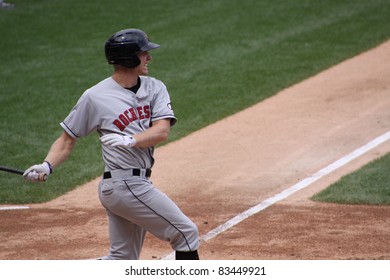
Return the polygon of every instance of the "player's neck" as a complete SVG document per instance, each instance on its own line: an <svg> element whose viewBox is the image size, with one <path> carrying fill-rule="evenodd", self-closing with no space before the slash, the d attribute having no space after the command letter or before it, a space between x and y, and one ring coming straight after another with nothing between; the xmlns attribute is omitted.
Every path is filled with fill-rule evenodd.
<svg viewBox="0 0 390 280"><path fill-rule="evenodd" d="M132 73L130 72L132 71L115 71L112 77L118 84L125 88L130 88L136 85L137 85L138 79L139 76Z"/></svg>

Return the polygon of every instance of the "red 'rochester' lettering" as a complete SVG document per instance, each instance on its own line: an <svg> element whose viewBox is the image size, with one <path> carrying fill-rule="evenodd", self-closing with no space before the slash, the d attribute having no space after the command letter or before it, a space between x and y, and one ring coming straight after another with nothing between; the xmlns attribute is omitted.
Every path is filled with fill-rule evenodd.
<svg viewBox="0 0 390 280"><path fill-rule="evenodd" d="M113 121L113 124L119 128L122 131L129 125L134 121L139 119L141 120L145 119L149 119L151 116L150 110L150 106L148 105L144 105L146 106L140 106L136 108L136 110L133 108L128 109L118 116L118 118Z"/></svg>

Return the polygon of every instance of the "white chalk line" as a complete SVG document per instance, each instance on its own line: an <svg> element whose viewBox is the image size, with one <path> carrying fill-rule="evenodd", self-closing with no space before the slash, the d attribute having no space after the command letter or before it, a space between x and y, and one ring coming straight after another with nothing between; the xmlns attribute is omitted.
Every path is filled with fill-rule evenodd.
<svg viewBox="0 0 390 280"><path fill-rule="evenodd" d="M7 206L3 207L0 207L0 211L15 210L19 210L30 209L30 207L28 206Z"/></svg>
<svg viewBox="0 0 390 280"><path fill-rule="evenodd" d="M253 207L238 215L204 235L200 238L201 242L205 242L213 238L243 221L248 218L256 214L274 204L307 187L316 181L342 167L348 163L371 150L390 139L390 130L388 132L380 136L329 165L294 185L279 193L274 196L267 199ZM169 260L174 258L174 251L161 258L164 260Z"/></svg>

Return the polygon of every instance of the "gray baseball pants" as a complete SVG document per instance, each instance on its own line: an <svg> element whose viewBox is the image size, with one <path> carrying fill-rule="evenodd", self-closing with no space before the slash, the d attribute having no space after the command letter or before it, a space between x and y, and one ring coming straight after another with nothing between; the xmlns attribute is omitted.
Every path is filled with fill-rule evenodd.
<svg viewBox="0 0 390 280"><path fill-rule="evenodd" d="M117 170L111 171L112 178L104 179L100 182L98 190L101 203L106 209L109 225L110 253L102 259L139 259L147 230L160 239L170 242L173 249L178 252L193 252L197 250L199 246L199 234L196 226L178 207L172 200L154 186L152 182L145 175L145 170L141 170L139 176L134 176L132 170Z"/></svg>

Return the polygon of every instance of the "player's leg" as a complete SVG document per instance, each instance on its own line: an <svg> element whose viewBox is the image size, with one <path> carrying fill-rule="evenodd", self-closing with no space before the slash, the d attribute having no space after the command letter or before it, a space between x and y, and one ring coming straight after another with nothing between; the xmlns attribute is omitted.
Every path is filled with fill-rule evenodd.
<svg viewBox="0 0 390 280"><path fill-rule="evenodd" d="M113 180L102 180L99 185L98 191L100 200L102 204L106 209L108 219L110 246L110 252L108 256L101 258L104 259L138 259L144 240L146 232L143 228L135 224L128 219L126 219L116 214L123 208L121 205L132 204L132 201L126 201L123 192L128 193L126 186L122 183L121 185L115 184Z"/></svg>
<svg viewBox="0 0 390 280"><path fill-rule="evenodd" d="M138 177L133 177L125 181L115 180L103 180L99 187L99 194L101 202L106 208L110 209L112 213L136 224L150 232L159 238L170 242L173 249L178 252L177 259L198 259L197 250L199 246L199 236L197 227L167 196L153 186L149 180Z"/></svg>
<svg viewBox="0 0 390 280"><path fill-rule="evenodd" d="M121 215L128 215L128 219L139 225L157 237L170 242L172 247L176 252L177 259L199 259L197 251L199 246L199 235L197 226L185 215L171 199L159 190L152 186L150 181L144 180L141 182L135 182L130 180L126 182L128 190L128 194L136 199L137 203L133 203L130 209ZM146 188L150 189L147 192L141 191ZM139 206L134 207L137 204Z"/></svg>
<svg viewBox="0 0 390 280"><path fill-rule="evenodd" d="M106 210L108 215L109 227L110 251L108 256L101 259L107 259L138 260L140 255L143 244L145 238L146 232L143 228L113 213L109 210Z"/></svg>

